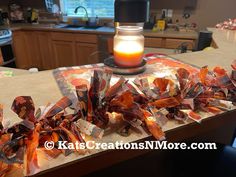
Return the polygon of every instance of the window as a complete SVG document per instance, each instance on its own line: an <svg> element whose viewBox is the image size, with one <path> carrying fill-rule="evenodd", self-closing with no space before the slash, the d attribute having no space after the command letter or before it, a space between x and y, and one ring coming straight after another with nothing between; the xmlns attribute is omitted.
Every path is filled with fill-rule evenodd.
<svg viewBox="0 0 236 177"><path fill-rule="evenodd" d="M85 7L87 9L89 17L94 17L98 16L99 17L110 18L114 17L114 1L116 0L60 0L61 8L62 6L62 11L68 15L69 16L74 16L83 17L85 16L85 12L82 8L78 10L78 12L76 15L74 12L76 7L81 6Z"/></svg>

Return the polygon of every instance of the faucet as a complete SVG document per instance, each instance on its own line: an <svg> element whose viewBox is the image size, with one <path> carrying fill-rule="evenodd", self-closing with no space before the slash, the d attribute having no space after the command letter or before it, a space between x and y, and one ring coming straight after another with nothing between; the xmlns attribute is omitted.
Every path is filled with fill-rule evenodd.
<svg viewBox="0 0 236 177"><path fill-rule="evenodd" d="M74 13L77 14L77 13L80 8L84 9L84 10L86 14L87 19L89 19L88 13L87 9L83 6L78 6L77 8L76 6Z"/></svg>

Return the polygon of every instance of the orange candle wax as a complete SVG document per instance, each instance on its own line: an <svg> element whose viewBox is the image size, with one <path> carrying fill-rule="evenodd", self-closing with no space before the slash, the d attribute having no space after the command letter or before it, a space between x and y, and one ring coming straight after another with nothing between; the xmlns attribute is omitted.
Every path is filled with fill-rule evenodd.
<svg viewBox="0 0 236 177"><path fill-rule="evenodd" d="M143 47L138 43L134 41L133 41L131 45L131 42L124 41L117 45L118 46L114 48L114 56L115 62L118 66L127 67L133 67L138 66L142 63L144 50L143 51Z"/></svg>

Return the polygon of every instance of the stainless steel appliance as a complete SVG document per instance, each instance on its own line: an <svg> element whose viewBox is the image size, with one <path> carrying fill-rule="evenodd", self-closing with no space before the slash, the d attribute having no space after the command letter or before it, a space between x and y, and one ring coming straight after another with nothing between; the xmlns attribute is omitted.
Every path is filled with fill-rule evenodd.
<svg viewBox="0 0 236 177"><path fill-rule="evenodd" d="M13 67L15 67L15 60L12 45L12 34L11 30L7 29L0 29L0 66Z"/></svg>

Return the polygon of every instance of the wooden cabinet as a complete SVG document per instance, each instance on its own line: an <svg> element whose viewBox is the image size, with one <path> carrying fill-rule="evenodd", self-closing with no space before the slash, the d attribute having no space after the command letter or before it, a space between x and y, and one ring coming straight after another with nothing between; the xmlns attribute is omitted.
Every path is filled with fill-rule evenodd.
<svg viewBox="0 0 236 177"><path fill-rule="evenodd" d="M58 67L65 67L70 66L91 64L98 63L98 54L95 53L98 49L97 44L97 35L91 34L81 34L61 32L39 31L31 31L24 30L13 32L13 41L14 49L16 57L16 64L18 68L27 69L32 67L36 67L42 70L54 69Z"/></svg>
<svg viewBox="0 0 236 177"><path fill-rule="evenodd" d="M53 69L57 65L53 64L55 65L52 64L53 58L51 50L50 34L49 36L47 32L23 31L15 31L17 32L13 32L13 41L14 51L16 58L16 64L17 68L24 69L28 69L34 67L38 68L40 70Z"/></svg>
<svg viewBox="0 0 236 177"><path fill-rule="evenodd" d="M178 48L181 44L185 43L188 47L189 50L192 50L193 49L195 44L194 45L194 40L184 39L166 39L164 43L164 48L170 49L174 49Z"/></svg>
<svg viewBox="0 0 236 177"><path fill-rule="evenodd" d="M150 47L161 48L163 45L163 39L161 38L149 38L151 37L147 38L149 37L145 38L145 47Z"/></svg>
<svg viewBox="0 0 236 177"><path fill-rule="evenodd" d="M29 54L26 50L26 44L25 33L21 31L18 31L13 33L13 43L14 53L16 57L16 64L17 68L24 69L29 69L31 65L31 61L29 55Z"/></svg>
<svg viewBox="0 0 236 177"><path fill-rule="evenodd" d="M149 38L145 38L145 47L159 48L174 49L178 48L181 44L186 43L188 47L189 50L192 50L195 46L195 40L193 39L186 39L170 38L160 38L160 37L155 38L147 37Z"/></svg>
<svg viewBox="0 0 236 177"><path fill-rule="evenodd" d="M72 66L76 65L76 58L75 49L75 45L73 41L72 42L68 41L52 41L53 51L54 55L54 59L56 63L56 67L63 67Z"/></svg>
<svg viewBox="0 0 236 177"><path fill-rule="evenodd" d="M94 64L99 62L98 58L98 54L96 53L97 49L97 44L82 43L78 43L77 41L76 46L76 52L78 60L77 62L78 64L79 65Z"/></svg>
<svg viewBox="0 0 236 177"><path fill-rule="evenodd" d="M52 33L52 43L54 56L57 64L57 67L68 66L80 65L93 64L98 62L98 56L95 52L97 51L97 37L96 35L88 34L79 34L67 33L63 33L55 32L57 33Z"/></svg>
<svg viewBox="0 0 236 177"><path fill-rule="evenodd" d="M27 31L24 33L25 39L25 52L28 53L28 59L30 64L29 67L35 67L41 70L42 68L41 55L38 41L38 37L36 33L32 31Z"/></svg>
<svg viewBox="0 0 236 177"><path fill-rule="evenodd" d="M47 70L56 68L56 61L54 59L52 46L51 41L51 36L49 32L37 32L37 36L39 48L41 60L41 66L42 70Z"/></svg>

